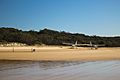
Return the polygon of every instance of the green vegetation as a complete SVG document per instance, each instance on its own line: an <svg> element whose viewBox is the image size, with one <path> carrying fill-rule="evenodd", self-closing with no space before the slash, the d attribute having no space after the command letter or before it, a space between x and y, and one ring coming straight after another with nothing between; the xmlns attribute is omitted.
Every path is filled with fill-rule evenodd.
<svg viewBox="0 0 120 80"><path fill-rule="evenodd" d="M73 33L64 32L63 30L62 32L46 29L45 29L38 31L34 31L32 30L28 31L24 31L13 28L6 28L2 27L1 29L0 27L0 42L2 43L13 42L24 43L30 45L40 44L41 46L41 44L52 45L60 45L64 42L74 43L77 39L78 43L90 43L88 42L92 41L92 43L97 44L104 44L108 47L120 47L120 37L106 37L94 36L90 36L82 34L76 33L73 34Z"/></svg>

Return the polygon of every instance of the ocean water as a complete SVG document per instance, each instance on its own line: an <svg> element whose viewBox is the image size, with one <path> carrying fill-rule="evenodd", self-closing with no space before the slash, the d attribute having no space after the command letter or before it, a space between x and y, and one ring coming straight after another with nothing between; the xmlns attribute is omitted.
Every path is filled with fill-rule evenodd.
<svg viewBox="0 0 120 80"><path fill-rule="evenodd" d="M103 61L13 61L1 60L0 63L0 80L108 80L120 80L120 62L119 60Z"/></svg>

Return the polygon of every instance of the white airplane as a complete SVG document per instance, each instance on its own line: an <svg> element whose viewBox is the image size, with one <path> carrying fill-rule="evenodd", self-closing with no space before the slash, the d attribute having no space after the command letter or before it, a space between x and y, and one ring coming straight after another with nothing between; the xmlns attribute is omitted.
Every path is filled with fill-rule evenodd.
<svg viewBox="0 0 120 80"><path fill-rule="evenodd" d="M92 48L90 49L98 49L98 47L104 47L105 45L106 44L101 44L95 45L97 44L92 44L91 40L90 43L90 45L88 45Z"/></svg>
<svg viewBox="0 0 120 80"><path fill-rule="evenodd" d="M74 43L63 43L63 45L67 45L72 47L70 48L77 48L78 46L82 46L91 45L89 44L78 44L77 41Z"/></svg>
<svg viewBox="0 0 120 80"><path fill-rule="evenodd" d="M104 45L98 45L92 44L91 40L89 44L78 44L77 41L73 44L74 43L63 43L64 45L68 45L72 47L70 48L77 48L79 46L84 46L91 47L91 49L98 49L98 47L106 46Z"/></svg>

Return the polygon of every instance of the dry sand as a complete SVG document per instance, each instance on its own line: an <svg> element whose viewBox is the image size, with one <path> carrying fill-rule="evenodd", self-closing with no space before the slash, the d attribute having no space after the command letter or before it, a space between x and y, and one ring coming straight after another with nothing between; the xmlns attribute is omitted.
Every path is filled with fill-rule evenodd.
<svg viewBox="0 0 120 80"><path fill-rule="evenodd" d="M49 60L53 61L58 60L63 61L61 60L70 61L86 60L113 60L120 59L120 48L100 48L96 50L90 50L90 48L86 48L80 47L77 49L69 49L69 47L55 47L51 46L43 47L36 47L34 46L32 47L13 47L15 48L11 47L0 47L0 60ZM31 49L34 47L36 50L35 52L31 52Z"/></svg>

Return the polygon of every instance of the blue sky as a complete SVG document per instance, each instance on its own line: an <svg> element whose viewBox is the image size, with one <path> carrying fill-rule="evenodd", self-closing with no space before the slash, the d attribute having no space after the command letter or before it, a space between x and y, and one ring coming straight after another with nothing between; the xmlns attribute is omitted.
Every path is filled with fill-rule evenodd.
<svg viewBox="0 0 120 80"><path fill-rule="evenodd" d="M120 0L0 0L0 27L12 27L24 30L35 30L39 31L41 29L47 28L55 30L62 31L78 33L82 33L90 35L94 35L111 36L119 35L120 37Z"/></svg>

